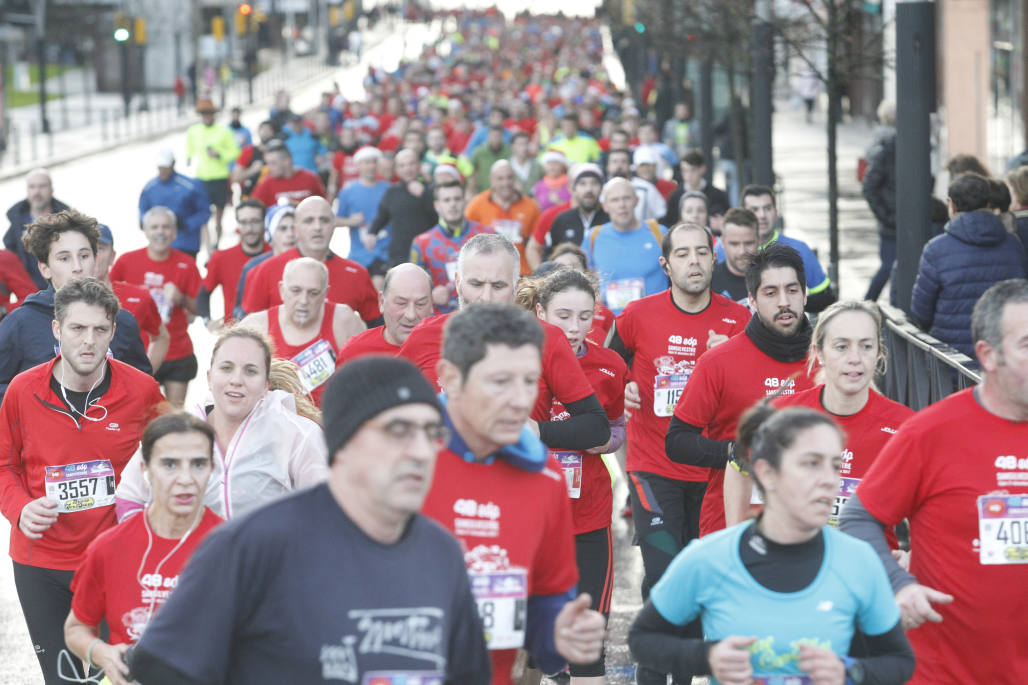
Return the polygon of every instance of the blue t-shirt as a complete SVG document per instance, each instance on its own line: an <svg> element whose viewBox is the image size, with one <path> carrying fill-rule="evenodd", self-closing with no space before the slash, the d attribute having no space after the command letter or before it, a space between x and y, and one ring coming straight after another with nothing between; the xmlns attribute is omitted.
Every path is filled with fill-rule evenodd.
<svg viewBox="0 0 1028 685"><path fill-rule="evenodd" d="M782 234L776 230L769 241L760 246L761 249L776 242L794 249L798 252L803 262L808 294L815 294L825 290L830 286L831 282L824 272L813 250L803 241ZM723 247L719 241L715 249L716 260L721 263L726 259Z"/></svg>
<svg viewBox="0 0 1028 685"><path fill-rule="evenodd" d="M808 588L792 593L774 592L759 584L744 566L739 553L740 537L751 523L744 523L694 541L676 557L650 593L652 604L666 620L676 625L683 625L700 616L705 640L718 641L730 636L755 636L758 640L749 648L755 678L779 675L802 675L797 662L799 645L810 644L832 650L842 659L848 654L855 624L867 635L880 635L894 628L900 617L884 567L870 545L828 526L822 528L825 544L824 559L820 570Z"/></svg>
<svg viewBox="0 0 1028 685"><path fill-rule="evenodd" d="M380 202L390 184L385 181L377 181L373 186L366 186L356 180L339 192L336 216L347 217L359 212L363 214L366 226L370 226L376 216ZM359 263L366 268L376 259L388 262L389 224L379 233L380 237L373 251L367 250L361 241L359 227L350 227L350 249L348 258Z"/></svg>
<svg viewBox="0 0 1028 685"><path fill-rule="evenodd" d="M327 154L327 150L321 142L311 134L309 130L304 129L301 133L297 133L288 127L283 129L286 136L284 143L290 152L294 166L306 169L318 174L316 158L319 155Z"/></svg>
<svg viewBox="0 0 1028 685"><path fill-rule="evenodd" d="M597 229L586 231L582 246L587 255L590 268L596 272L600 280L600 291L608 308L616 315L631 301L663 291L669 287L669 282L659 263L661 255L661 242L645 221L638 229L627 232L617 231L609 221ZM658 224L661 235L666 232L666 228Z"/></svg>

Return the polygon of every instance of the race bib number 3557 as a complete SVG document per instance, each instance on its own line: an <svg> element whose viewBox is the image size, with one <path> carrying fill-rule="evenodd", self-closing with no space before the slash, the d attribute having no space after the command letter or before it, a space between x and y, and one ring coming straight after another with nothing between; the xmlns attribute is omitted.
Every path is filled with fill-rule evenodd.
<svg viewBox="0 0 1028 685"><path fill-rule="evenodd" d="M980 563L989 565L1002 564L1021 564L1028 563L1028 495L987 495L976 498L979 523Z"/></svg>
<svg viewBox="0 0 1028 685"><path fill-rule="evenodd" d="M46 467L44 485L46 495L57 502L57 512L62 513L70 513L103 507L114 504L115 484L115 472L109 460L94 460L79 463Z"/></svg>

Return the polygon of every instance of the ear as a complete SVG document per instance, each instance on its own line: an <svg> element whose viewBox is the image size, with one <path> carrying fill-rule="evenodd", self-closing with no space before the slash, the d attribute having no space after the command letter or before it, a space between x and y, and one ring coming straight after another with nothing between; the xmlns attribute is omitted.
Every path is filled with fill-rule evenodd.
<svg viewBox="0 0 1028 685"><path fill-rule="evenodd" d="M441 358L436 365L436 371L438 378L438 383L441 388L446 394L448 398L452 398L458 393L461 386L461 374L459 368L454 364L448 360Z"/></svg>
<svg viewBox="0 0 1028 685"><path fill-rule="evenodd" d="M37 265L41 275L48 281L52 281L52 271L50 270L48 265L44 262L38 261Z"/></svg>
<svg viewBox="0 0 1028 685"><path fill-rule="evenodd" d="M666 273L668 273L669 267L668 263L665 257L662 256L657 258L662 270Z"/></svg>
<svg viewBox="0 0 1028 685"><path fill-rule="evenodd" d="M975 342L974 348L975 354L983 370L988 373L993 373L998 369L999 363L997 350L984 340L980 340Z"/></svg>
<svg viewBox="0 0 1028 685"><path fill-rule="evenodd" d="M52 332L55 339L60 343L60 328L59 323L56 318L51 321L52 328Z"/></svg>
<svg viewBox="0 0 1028 685"><path fill-rule="evenodd" d="M284 281L279 281L278 285L278 289L280 297L284 302L285 299L285 290Z"/></svg>
<svg viewBox="0 0 1028 685"><path fill-rule="evenodd" d="M754 477L758 480L765 491L772 491L775 489L776 473L774 469L766 459L759 459L751 465L751 471Z"/></svg>
<svg viewBox="0 0 1028 685"><path fill-rule="evenodd" d="M541 319L545 319L545 311L541 303L536 303L535 307L535 311L537 318Z"/></svg>

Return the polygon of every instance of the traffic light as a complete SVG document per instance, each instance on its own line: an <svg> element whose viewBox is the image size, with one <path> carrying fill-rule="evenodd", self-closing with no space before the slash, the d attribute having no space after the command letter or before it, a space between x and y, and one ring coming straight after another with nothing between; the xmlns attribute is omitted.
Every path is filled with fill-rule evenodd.
<svg viewBox="0 0 1028 685"><path fill-rule="evenodd" d="M128 16L122 12L115 13L114 22L114 29L113 36L115 41L122 43L128 41L130 37L129 22Z"/></svg>
<svg viewBox="0 0 1028 685"><path fill-rule="evenodd" d="M136 44L141 45L146 45L146 20L142 17L136 17L134 20L134 39Z"/></svg>
<svg viewBox="0 0 1028 685"><path fill-rule="evenodd" d="M236 30L237 34L244 34L248 33L250 20L254 9L250 3L242 3L237 6L236 21Z"/></svg>
<svg viewBox="0 0 1028 685"><path fill-rule="evenodd" d="M218 15L213 17L211 20L211 31L216 42L221 42L224 40L225 28L225 22L222 16Z"/></svg>

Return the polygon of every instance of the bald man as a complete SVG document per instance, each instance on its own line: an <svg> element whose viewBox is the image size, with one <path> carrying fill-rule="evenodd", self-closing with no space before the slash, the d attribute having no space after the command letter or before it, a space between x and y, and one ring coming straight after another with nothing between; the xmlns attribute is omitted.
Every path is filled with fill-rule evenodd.
<svg viewBox="0 0 1028 685"><path fill-rule="evenodd" d="M520 273L523 275L531 272L531 268L525 256L525 248L540 214L539 205L531 198L521 194L517 187L516 178L513 168L508 160L499 160L493 164L490 173L490 188L476 195L468 204L465 213L467 219L493 229L495 233L502 235L512 242L520 253Z"/></svg>
<svg viewBox="0 0 1028 685"><path fill-rule="evenodd" d="M400 348L416 325L422 320L432 316L433 310L431 295L432 283L431 278L425 270L411 263L405 263L392 268L386 273L384 289L380 295L380 305L385 325L370 329L353 337L344 345L337 358L337 368L352 359L371 354L398 355Z"/></svg>
<svg viewBox="0 0 1028 685"><path fill-rule="evenodd" d="M607 307L618 315L630 302L666 289L669 283L659 261L662 254L662 238L667 229L654 220L641 221L636 217L635 210L638 199L632 183L627 179L616 177L607 182L601 194L601 203L610 218L610 222L591 228L585 235L582 245L590 266L601 277L600 290Z"/></svg>
<svg viewBox="0 0 1028 685"><path fill-rule="evenodd" d="M394 160L396 176L399 180L387 189L379 204L377 213L369 228L369 234L377 235L389 225L390 242L388 249L388 265L393 266L409 261L412 242L416 236L432 228L438 219L433 200L431 187L420 178L421 168L420 160L415 151L404 149L397 153Z"/></svg>
<svg viewBox="0 0 1028 685"><path fill-rule="evenodd" d="M291 261L285 266L279 288L282 303L267 310L248 315L240 324L266 332L275 344L275 357L292 360L299 368L301 380L319 408L326 383L335 367L336 356L340 348L351 338L366 328L349 305L326 302L330 274L324 263L308 256Z"/></svg>
<svg viewBox="0 0 1028 685"><path fill-rule="evenodd" d="M69 209L68 205L54 198L51 177L46 169L38 168L29 172L26 177L26 198L12 205L7 212L7 218L11 224L3 238L3 244L5 248L16 254L38 289L42 290L48 287L47 281L40 273L36 259L25 247L22 240L26 226L43 216Z"/></svg>
<svg viewBox="0 0 1028 685"><path fill-rule="evenodd" d="M307 197L296 207L294 227L297 246L268 260L253 270L247 277L242 302L244 312L251 313L264 311L283 302L279 286L287 263L301 257L308 257L323 263L328 271L327 301L347 305L358 313L363 321L372 326L381 324L378 296L367 270L360 264L332 253L329 247L335 228L335 219L330 204L322 197Z"/></svg>

